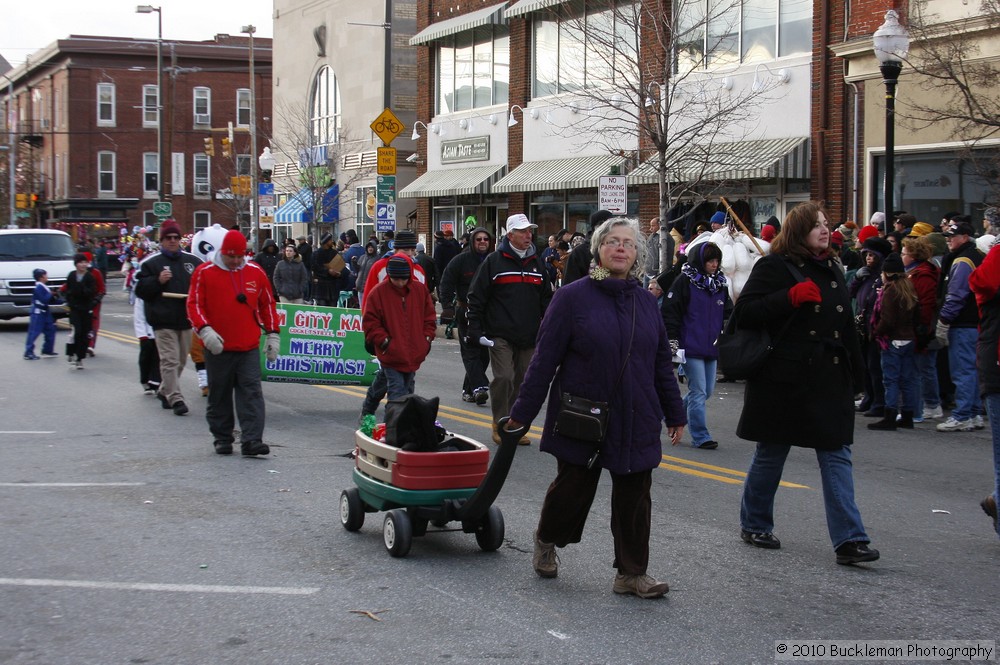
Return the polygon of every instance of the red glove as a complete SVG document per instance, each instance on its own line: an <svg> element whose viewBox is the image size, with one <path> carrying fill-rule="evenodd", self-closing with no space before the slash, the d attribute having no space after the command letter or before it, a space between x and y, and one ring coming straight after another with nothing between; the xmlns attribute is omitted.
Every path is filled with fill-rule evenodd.
<svg viewBox="0 0 1000 665"><path fill-rule="evenodd" d="M810 280L797 283L788 290L788 299L790 303L794 308L798 308L806 303L816 303L821 302L821 293L818 286Z"/></svg>

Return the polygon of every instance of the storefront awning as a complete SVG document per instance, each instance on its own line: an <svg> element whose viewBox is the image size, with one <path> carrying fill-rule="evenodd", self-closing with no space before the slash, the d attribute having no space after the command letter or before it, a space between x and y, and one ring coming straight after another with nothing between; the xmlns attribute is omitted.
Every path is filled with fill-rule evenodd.
<svg viewBox="0 0 1000 665"><path fill-rule="evenodd" d="M433 23L415 35L409 40L409 44L413 46L430 43L448 36L467 31L484 25L505 23L504 8L508 2L504 2L499 4L485 7L463 15Z"/></svg>
<svg viewBox="0 0 1000 665"><path fill-rule="evenodd" d="M512 5L506 12L506 17L522 16L532 12L541 10L550 7L562 4L563 0L520 0Z"/></svg>
<svg viewBox="0 0 1000 665"><path fill-rule="evenodd" d="M716 143L709 146L691 146L680 160L672 160L678 167L675 173L668 173L668 178L677 182L702 181L743 180L775 178L808 179L810 175L809 139L805 137L780 138L726 143ZM653 157L629 175L629 184L656 184L657 178Z"/></svg>
<svg viewBox="0 0 1000 665"><path fill-rule="evenodd" d="M313 223L313 191L308 188L303 188L293 195L281 206L274 213L274 224L307 223ZM321 222L336 222L339 218L339 185L333 185L324 193L322 203L323 213Z"/></svg>
<svg viewBox="0 0 1000 665"><path fill-rule="evenodd" d="M503 175L506 170L505 166L489 165L485 166L429 171L418 178L399 192L399 198L427 198L441 196L453 196L477 194L488 194L495 190L491 188Z"/></svg>
<svg viewBox="0 0 1000 665"><path fill-rule="evenodd" d="M507 193L592 188L597 189L599 182L599 178L610 174L613 167L622 165L624 161L623 157L608 155L527 162L517 167L493 186L492 191L496 193Z"/></svg>

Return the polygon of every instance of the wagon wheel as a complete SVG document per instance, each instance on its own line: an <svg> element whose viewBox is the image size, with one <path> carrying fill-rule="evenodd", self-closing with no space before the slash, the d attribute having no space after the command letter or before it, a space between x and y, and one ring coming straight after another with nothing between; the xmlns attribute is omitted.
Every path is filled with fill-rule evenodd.
<svg viewBox="0 0 1000 665"><path fill-rule="evenodd" d="M383 538L386 549L394 557L404 557L410 549L412 541L412 527L409 517L404 509L395 509L387 513L383 525Z"/></svg>
<svg viewBox="0 0 1000 665"><path fill-rule="evenodd" d="M503 543L505 532L504 520L501 510L495 506L490 506L486 514L475 531L475 536L478 544L483 551L489 552L496 551Z"/></svg>
<svg viewBox="0 0 1000 665"><path fill-rule="evenodd" d="M341 522L344 528L349 531L357 531L363 526L365 517L364 506L357 488L352 487L344 490L341 495L340 500L340 514Z"/></svg>

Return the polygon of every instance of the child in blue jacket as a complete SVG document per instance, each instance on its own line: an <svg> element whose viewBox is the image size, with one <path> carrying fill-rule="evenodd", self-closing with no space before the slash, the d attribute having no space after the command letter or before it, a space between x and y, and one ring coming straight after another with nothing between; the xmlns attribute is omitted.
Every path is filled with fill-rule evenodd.
<svg viewBox="0 0 1000 665"><path fill-rule="evenodd" d="M50 358L59 356L54 350L56 329L54 319L50 310L50 305L62 304L61 300L53 294L47 285L48 277L47 273L44 269L38 268L33 271L33 276L36 282L33 294L28 333L23 359L30 360L36 360L41 357L34 354L35 341L40 334L45 335L42 347L42 357Z"/></svg>

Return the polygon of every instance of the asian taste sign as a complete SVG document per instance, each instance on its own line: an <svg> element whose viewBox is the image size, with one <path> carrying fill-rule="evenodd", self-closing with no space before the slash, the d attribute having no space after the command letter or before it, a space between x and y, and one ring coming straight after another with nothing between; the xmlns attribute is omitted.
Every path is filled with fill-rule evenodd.
<svg viewBox="0 0 1000 665"><path fill-rule="evenodd" d="M490 160L490 136L478 137L445 141L441 142L441 163L443 164Z"/></svg>
<svg viewBox="0 0 1000 665"><path fill-rule="evenodd" d="M598 197L598 208L602 210L606 210L617 215L627 215L627 176L602 176L599 178Z"/></svg>

